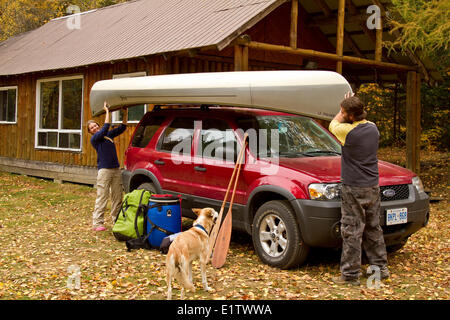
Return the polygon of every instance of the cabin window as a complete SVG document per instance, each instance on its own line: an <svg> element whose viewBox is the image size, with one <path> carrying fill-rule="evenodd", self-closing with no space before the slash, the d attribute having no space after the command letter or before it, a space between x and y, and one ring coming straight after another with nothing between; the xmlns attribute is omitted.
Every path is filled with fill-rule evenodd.
<svg viewBox="0 0 450 320"><path fill-rule="evenodd" d="M0 123L4 123L8 124L17 122L17 87L0 87Z"/></svg>
<svg viewBox="0 0 450 320"><path fill-rule="evenodd" d="M128 108L128 123L137 123L141 120L144 115L148 110L148 106L145 104L140 105L132 106ZM113 79L127 78L138 77L147 76L146 71L142 72L139 72L123 74L119 74L113 75ZM112 123L121 123L123 119L123 114L122 110L112 112Z"/></svg>
<svg viewBox="0 0 450 320"><path fill-rule="evenodd" d="M53 79L48 79L38 80L37 87L36 138L36 148L58 149L77 151L81 151L81 140L83 96L83 76L75 76Z"/></svg>

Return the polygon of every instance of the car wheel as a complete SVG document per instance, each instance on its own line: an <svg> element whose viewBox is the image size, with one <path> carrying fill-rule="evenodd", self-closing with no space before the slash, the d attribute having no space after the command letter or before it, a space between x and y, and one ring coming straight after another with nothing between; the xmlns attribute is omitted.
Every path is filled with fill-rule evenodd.
<svg viewBox="0 0 450 320"><path fill-rule="evenodd" d="M294 268L305 261L309 252L309 246L305 244L302 238L301 233L292 208L287 201L274 200L276 201L270 201L262 205L256 212L253 222L252 237L255 250L262 262L274 267L285 269Z"/></svg>
<svg viewBox="0 0 450 320"><path fill-rule="evenodd" d="M157 192L155 187L152 183L146 182L141 184L137 187L138 191L139 189L143 189L148 191L152 193L152 194L156 194Z"/></svg>

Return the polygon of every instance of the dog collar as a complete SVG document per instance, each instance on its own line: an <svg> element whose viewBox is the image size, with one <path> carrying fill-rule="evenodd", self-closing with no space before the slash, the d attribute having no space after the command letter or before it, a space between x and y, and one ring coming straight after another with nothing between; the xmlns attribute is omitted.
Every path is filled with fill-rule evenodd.
<svg viewBox="0 0 450 320"><path fill-rule="evenodd" d="M209 236L209 234L205 228L201 225L200 224L197 224L193 226L196 227L202 230Z"/></svg>

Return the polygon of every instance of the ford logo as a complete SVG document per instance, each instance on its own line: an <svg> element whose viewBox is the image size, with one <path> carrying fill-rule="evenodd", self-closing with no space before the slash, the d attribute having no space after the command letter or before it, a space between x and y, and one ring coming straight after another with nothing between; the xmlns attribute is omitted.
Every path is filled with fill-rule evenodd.
<svg viewBox="0 0 450 320"><path fill-rule="evenodd" d="M395 190L391 189L387 189L383 191L382 194L386 197L391 197L395 196Z"/></svg>

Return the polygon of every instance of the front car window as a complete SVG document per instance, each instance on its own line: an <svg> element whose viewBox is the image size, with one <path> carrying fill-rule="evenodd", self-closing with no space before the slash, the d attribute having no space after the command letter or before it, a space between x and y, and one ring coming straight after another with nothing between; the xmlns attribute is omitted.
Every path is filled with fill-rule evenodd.
<svg viewBox="0 0 450 320"><path fill-rule="evenodd" d="M258 116L251 120L247 119L240 121L243 126L244 131L246 131L245 126L255 128L258 137L257 150L254 154L258 154L259 157L274 157L278 156L283 157L322 156L339 155L341 151L341 147L339 143L329 135L326 131L310 118L298 116Z"/></svg>

